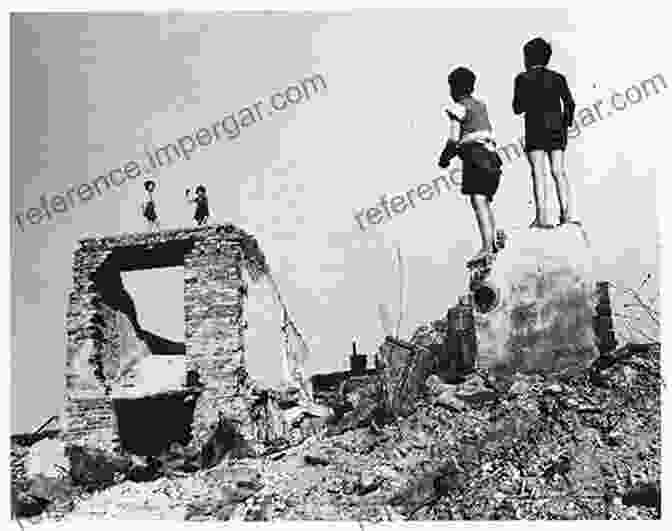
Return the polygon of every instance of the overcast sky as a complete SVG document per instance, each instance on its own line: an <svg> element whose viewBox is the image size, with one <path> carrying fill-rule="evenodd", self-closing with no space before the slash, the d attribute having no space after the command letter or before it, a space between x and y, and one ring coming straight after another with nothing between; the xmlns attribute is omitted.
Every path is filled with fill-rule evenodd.
<svg viewBox="0 0 672 531"><path fill-rule="evenodd" d="M453 67L466 64L478 74L477 95L485 100L500 144L518 138L523 122L511 112L513 78L522 68L521 46L531 37L544 36L555 46L551 66L566 74L580 108L661 72L669 83L672 73L660 69L668 49L659 43L662 34L651 28L629 39L621 26L563 10L478 10L362 12L354 14L230 15L19 15L12 18L12 108L11 215L39 205L40 194L58 194L142 154L144 142L163 145L317 73L324 77L328 88L305 102L243 130L236 142L218 142L160 171L156 196L160 219L165 228L190 226L192 210L184 201L184 188L205 184L218 222L230 221L258 237L290 309L313 350L307 372L343 369L354 338L363 352L373 353L384 336L378 319L378 303L387 303L396 317L397 280L393 266L393 247L397 241L406 260L408 283L407 309L401 335L407 338L419 324L442 317L466 287L465 260L475 252L479 241L469 202L454 189L363 233L352 213L438 177L436 162L448 128L440 110L449 100L446 76ZM40 225L12 226L12 431L27 431L62 408L64 385L66 301L72 282L72 253L78 238L145 230L138 209L144 195L140 178ZM656 169L668 166L666 136L651 131L671 97L665 91L585 129L567 148L568 167L578 206L597 255L597 276L635 286L645 273L658 271ZM173 339L183 340L182 283L179 269L133 273L124 280L137 303L142 326ZM247 315L250 324L247 356L252 374L273 384L280 368L279 312L265 286L251 286ZM528 165L522 159L506 167L495 203L496 218L505 229L529 223L533 216Z"/></svg>

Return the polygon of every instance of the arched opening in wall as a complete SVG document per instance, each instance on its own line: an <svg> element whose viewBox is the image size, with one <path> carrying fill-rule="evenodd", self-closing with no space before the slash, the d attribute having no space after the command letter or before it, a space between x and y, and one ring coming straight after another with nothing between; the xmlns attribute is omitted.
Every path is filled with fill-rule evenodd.
<svg viewBox="0 0 672 531"><path fill-rule="evenodd" d="M110 349L113 358L117 357L116 370L111 369L112 380L116 385L113 404L117 418L118 435L124 449L140 455L156 455L167 448L171 442L186 444L191 437L194 403L184 399L194 392L184 389L187 379L185 337L184 266L173 265L166 267L152 265L147 269L122 269L128 266L122 260L103 268L97 279L97 285L103 304L115 312L107 314Z"/></svg>
<svg viewBox="0 0 672 531"><path fill-rule="evenodd" d="M184 267L177 266L130 271L125 271L121 273L124 286L134 302L138 323L143 330L156 337L149 336L150 349L154 355L170 355L185 354L184 347L185 338L184 293Z"/></svg>

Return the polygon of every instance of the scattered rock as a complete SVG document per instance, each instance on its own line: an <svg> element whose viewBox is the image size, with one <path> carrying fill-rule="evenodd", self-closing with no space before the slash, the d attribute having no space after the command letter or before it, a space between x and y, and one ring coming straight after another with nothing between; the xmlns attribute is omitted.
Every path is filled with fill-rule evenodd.
<svg viewBox="0 0 672 531"><path fill-rule="evenodd" d="M29 477L38 475L55 478L63 477L69 474L70 465L69 460L65 453L65 448L62 442L56 439L52 439L46 438L31 446L27 455L25 464L27 476Z"/></svg>
<svg viewBox="0 0 672 531"><path fill-rule="evenodd" d="M65 479L49 477L42 475L37 475L32 478L28 492L33 498L37 498L51 502L59 501L64 502L72 497L73 488L68 477Z"/></svg>
<svg viewBox="0 0 672 531"><path fill-rule="evenodd" d="M563 392L563 390L562 386L558 383L554 383L549 385L544 389L545 392L555 394L559 394Z"/></svg>
<svg viewBox="0 0 672 531"><path fill-rule="evenodd" d="M514 382L512 386L509 388L508 393L515 396L517 395L521 395L527 392L531 387L529 383L523 380L519 380Z"/></svg>
<svg viewBox="0 0 672 531"><path fill-rule="evenodd" d="M28 518L40 515L51 502L48 500L33 497L25 493L20 492L12 486L12 507L11 507L13 515L17 518Z"/></svg>
<svg viewBox="0 0 672 531"><path fill-rule="evenodd" d="M356 487L356 491L358 495L363 496L368 494L378 489L381 485L381 481L379 477L375 474L367 471L363 471L360 475L359 481Z"/></svg>
<svg viewBox="0 0 672 531"><path fill-rule="evenodd" d="M451 408L457 411L462 411L467 408L467 404L463 401L455 396L455 391L451 390L442 392L436 399L434 403Z"/></svg>
<svg viewBox="0 0 672 531"><path fill-rule="evenodd" d="M79 485L91 490L98 490L112 485L118 481L120 475L124 476L131 470L131 462L130 458L109 453L99 449L76 446L69 446L66 451L70 464L70 476L74 485Z"/></svg>
<svg viewBox="0 0 672 531"><path fill-rule="evenodd" d="M216 513L216 519L220 521L226 521L230 520L236 508L236 505L227 505L222 508Z"/></svg>
<svg viewBox="0 0 672 531"><path fill-rule="evenodd" d="M647 363L647 370L636 368L636 374L617 363L599 371L611 387L595 387L584 374L555 385L552 374L543 381L533 375L509 375L502 400L460 400L460 392L482 392L493 383L480 381L480 375L457 385L444 384L438 376L424 379L432 401L420 401L412 414L381 425L375 434L367 426L329 438L319 435L303 449L288 449L282 454L252 460L224 461L218 466L179 477L159 477L144 483L127 481L75 500L74 513L96 518L163 518L208 521L318 519L377 521L413 519L523 519L528 520L618 518L656 519L660 496L660 397L659 354L648 352L632 362L634 368ZM12 488L15 513L38 514L48 505L50 509L39 518L49 518L55 504L41 497L58 498L59 484L48 478L21 493ZM127 459L130 470L147 468L159 461L164 468L188 457L183 448L174 447L158 460ZM630 489L632 479L650 482ZM624 505L615 504L614 493L623 498ZM89 452L85 458L95 461L99 454ZM458 414L441 406L442 400L449 404ZM103 456L104 469L110 458Z"/></svg>
<svg viewBox="0 0 672 531"><path fill-rule="evenodd" d="M250 453L250 447L239 432L235 424L230 420L219 414L218 422L213 432L204 445L201 452L201 467L205 469L213 467L222 461L225 456L229 455L234 458L248 457Z"/></svg>
<svg viewBox="0 0 672 531"><path fill-rule="evenodd" d="M425 381L425 386L429 393L437 396L442 394L445 392L450 392L454 393L457 389L457 385L445 383L438 375L432 373Z"/></svg>
<svg viewBox="0 0 672 531"><path fill-rule="evenodd" d="M305 463L309 465L320 465L325 466L330 464L330 461L327 459L319 456L305 455L304 458Z"/></svg>
<svg viewBox="0 0 672 531"><path fill-rule="evenodd" d="M459 385L455 395L459 399L469 402L481 402L493 400L498 396L497 392L489 386L487 382L476 373L472 373L465 383Z"/></svg>
<svg viewBox="0 0 672 531"><path fill-rule="evenodd" d="M661 509L661 494L660 485L653 483L649 483L630 489L622 498L622 503L627 506L637 505L655 508L659 513Z"/></svg>

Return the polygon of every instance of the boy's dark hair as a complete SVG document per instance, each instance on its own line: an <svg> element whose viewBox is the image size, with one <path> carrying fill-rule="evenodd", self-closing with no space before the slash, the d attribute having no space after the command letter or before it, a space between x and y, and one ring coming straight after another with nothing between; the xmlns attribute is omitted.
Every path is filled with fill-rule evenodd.
<svg viewBox="0 0 672 531"><path fill-rule="evenodd" d="M455 95L459 97L469 95L474 91L476 76L470 69L463 67L458 67L451 72L448 77L448 81Z"/></svg>
<svg viewBox="0 0 672 531"><path fill-rule="evenodd" d="M156 188L156 184L154 181L150 180L146 180L144 184L144 189L145 187L146 191L151 192Z"/></svg>
<svg viewBox="0 0 672 531"><path fill-rule="evenodd" d="M549 62L552 53L551 44L541 38L535 38L526 43L523 48L523 52L526 65L531 66L546 66Z"/></svg>
<svg viewBox="0 0 672 531"><path fill-rule="evenodd" d="M202 185L198 185L196 189L196 193L197 193L201 192L205 194L206 192L206 190L204 186Z"/></svg>

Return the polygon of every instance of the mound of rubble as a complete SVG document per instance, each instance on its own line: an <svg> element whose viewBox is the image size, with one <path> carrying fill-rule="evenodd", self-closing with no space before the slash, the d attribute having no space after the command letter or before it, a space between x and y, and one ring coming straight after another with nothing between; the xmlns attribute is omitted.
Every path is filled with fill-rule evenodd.
<svg viewBox="0 0 672 531"><path fill-rule="evenodd" d="M117 477L115 485L92 492L81 491L74 494L70 508L62 504L38 518L155 518L175 520L363 520L367 521L471 519L660 519L661 413L660 345L643 346L629 345L597 359L590 367L551 374L535 373L493 376L477 370L458 383L448 383L435 374L429 375L406 417L361 416L359 424L343 427L344 415L299 444L262 457L228 456L211 469L184 470L184 460L143 481ZM374 376L358 389L376 387ZM343 391L351 398L359 392L345 386Z"/></svg>

